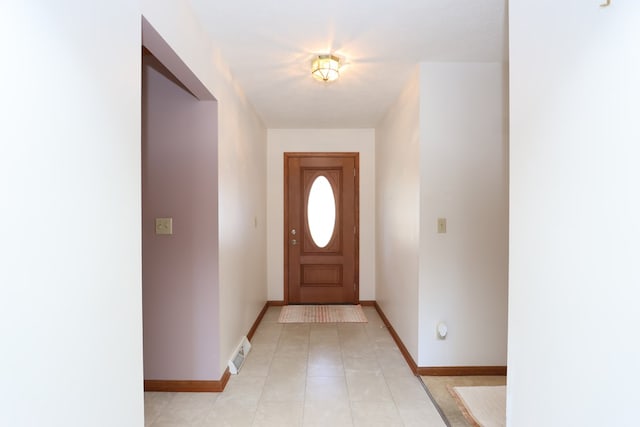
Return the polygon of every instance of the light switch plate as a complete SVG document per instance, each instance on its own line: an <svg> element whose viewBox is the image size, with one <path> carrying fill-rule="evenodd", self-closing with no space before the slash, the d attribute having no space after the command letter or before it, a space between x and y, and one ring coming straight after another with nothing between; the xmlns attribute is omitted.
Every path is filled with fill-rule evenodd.
<svg viewBox="0 0 640 427"><path fill-rule="evenodd" d="M446 228L447 226L447 222L446 218L438 218L437 223L437 232L441 234L443 234L447 232Z"/></svg>
<svg viewBox="0 0 640 427"><path fill-rule="evenodd" d="M172 235L172 218L170 217L168 218L156 218L155 221L155 231L156 235Z"/></svg>

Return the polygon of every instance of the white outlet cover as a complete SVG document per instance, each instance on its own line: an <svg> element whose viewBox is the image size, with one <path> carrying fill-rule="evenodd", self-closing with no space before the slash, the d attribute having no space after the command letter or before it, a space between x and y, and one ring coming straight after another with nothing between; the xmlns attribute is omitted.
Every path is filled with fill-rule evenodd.
<svg viewBox="0 0 640 427"><path fill-rule="evenodd" d="M448 328L446 324L444 322L440 322L437 326L437 332L440 339L445 339L448 332Z"/></svg>

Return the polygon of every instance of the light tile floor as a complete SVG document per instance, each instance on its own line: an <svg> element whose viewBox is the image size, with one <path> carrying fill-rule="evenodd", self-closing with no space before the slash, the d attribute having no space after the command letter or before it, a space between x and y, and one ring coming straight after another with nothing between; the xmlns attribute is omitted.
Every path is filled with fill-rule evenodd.
<svg viewBox="0 0 640 427"><path fill-rule="evenodd" d="M145 393L145 425L151 427L165 427L190 426L198 427L327 426L333 427L352 426L427 426L446 426L423 388L420 379L412 374L391 336L373 307L363 307L369 323L315 324L277 324L280 308L270 306L252 340L252 348L239 374L231 377L223 393Z"/></svg>

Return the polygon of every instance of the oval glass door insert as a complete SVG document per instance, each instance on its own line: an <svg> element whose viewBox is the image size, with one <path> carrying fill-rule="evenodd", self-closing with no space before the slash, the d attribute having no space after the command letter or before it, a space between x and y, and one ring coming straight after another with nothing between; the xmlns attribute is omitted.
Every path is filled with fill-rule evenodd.
<svg viewBox="0 0 640 427"><path fill-rule="evenodd" d="M336 216L336 205L335 196L331 185L325 176L317 176L312 184L309 194L307 204L307 216L310 233L315 244L320 248L326 247L330 241L334 233Z"/></svg>

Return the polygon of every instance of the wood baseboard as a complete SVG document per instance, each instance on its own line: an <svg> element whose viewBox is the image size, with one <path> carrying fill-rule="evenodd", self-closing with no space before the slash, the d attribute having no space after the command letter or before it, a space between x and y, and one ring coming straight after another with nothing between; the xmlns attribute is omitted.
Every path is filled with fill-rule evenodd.
<svg viewBox="0 0 640 427"><path fill-rule="evenodd" d="M231 376L228 367L220 380L144 380L144 391L167 392L222 392Z"/></svg>
<svg viewBox="0 0 640 427"><path fill-rule="evenodd" d="M383 322L396 343L407 363L414 374L420 376L477 376L482 375L503 376L507 375L507 366L454 366L432 367L419 367L416 363L378 304L374 301L374 305Z"/></svg>
<svg viewBox="0 0 640 427"><path fill-rule="evenodd" d="M286 305L284 300L271 300L267 301L268 306L282 306Z"/></svg>
<svg viewBox="0 0 640 427"><path fill-rule="evenodd" d="M507 376L507 366L445 366L443 367L418 367L418 375L425 376L478 376L482 375L491 376Z"/></svg>
<svg viewBox="0 0 640 427"><path fill-rule="evenodd" d="M360 301L361 306L374 306L402 354L414 375L433 376L467 376L490 375L507 375L507 366L455 366L433 367L418 367L416 363L384 313L376 301ZM222 392L231 375L227 367L220 380L144 380L144 391L167 392ZM264 316L269 306L281 306L285 305L284 301L267 301L247 334L247 338L251 340Z"/></svg>
<svg viewBox="0 0 640 427"><path fill-rule="evenodd" d="M413 359L406 347L396 332L378 304L374 301L374 306L375 308L392 337L396 343L407 363L414 374L414 375L418 375L418 368L416 363Z"/></svg>
<svg viewBox="0 0 640 427"><path fill-rule="evenodd" d="M266 302L268 306L283 306L288 305L282 300L270 300ZM375 300L361 300L357 303L363 306L375 306L376 303Z"/></svg>
<svg viewBox="0 0 640 427"><path fill-rule="evenodd" d="M224 372L220 380L144 380L144 391L167 392L222 392L224 389L231 375L228 367ZM247 339L251 340L266 312L269 306L284 305L284 302L274 301L267 301L254 322L247 335Z"/></svg>
<svg viewBox="0 0 640 427"><path fill-rule="evenodd" d="M260 313L258 315L252 326L246 336L250 342L257 329L266 312L270 305L269 302L266 302Z"/></svg>

